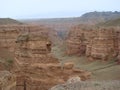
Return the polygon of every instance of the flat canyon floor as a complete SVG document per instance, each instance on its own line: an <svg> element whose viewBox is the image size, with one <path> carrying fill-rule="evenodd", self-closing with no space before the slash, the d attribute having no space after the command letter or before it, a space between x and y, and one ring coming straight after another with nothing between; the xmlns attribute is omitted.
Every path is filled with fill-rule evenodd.
<svg viewBox="0 0 120 90"><path fill-rule="evenodd" d="M92 72L92 75L91 80L120 80L120 65L119 65L113 60L109 60L111 61L105 62L99 61L89 62L85 56L80 56L82 57L78 56L71 56L65 55L64 48L64 47L63 45L61 49L61 46L57 45L58 46L54 46L52 49L52 54L61 61L60 62L60 63L69 62L73 62L75 64L75 68L79 68L83 70L86 70Z"/></svg>

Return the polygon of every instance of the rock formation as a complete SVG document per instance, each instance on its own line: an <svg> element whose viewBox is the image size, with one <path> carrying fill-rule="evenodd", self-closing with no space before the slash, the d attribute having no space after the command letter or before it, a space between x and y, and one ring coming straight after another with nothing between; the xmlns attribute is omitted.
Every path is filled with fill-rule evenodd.
<svg viewBox="0 0 120 90"><path fill-rule="evenodd" d="M16 43L17 43L16 48L17 48L15 54L15 58L17 69L17 71L15 72L17 75L17 86L21 86L22 87L17 87L17 90L23 90L23 88L27 88L27 90L47 90L52 86L56 85L57 84L64 83L70 76L79 75L83 81L84 80L89 79L91 75L91 73L89 73L86 71L84 71L73 69L73 64L66 64L62 67L61 65L56 58L53 58L50 53L51 51L51 43L48 38L50 37L45 37L45 36L38 33L31 33L29 34L23 34L18 37Z"/></svg>
<svg viewBox="0 0 120 90"><path fill-rule="evenodd" d="M89 55L86 51L87 55L88 56L89 56L94 59L94 58L97 59L108 60L114 58L117 54L117 52L115 48L117 48L115 46L116 42L115 42L117 38L116 39L116 35L115 32L116 34L115 30L111 29L101 29L97 31L97 33L96 37L92 39L90 43L88 44L87 48L88 47L90 51L88 52L90 52ZM90 44L90 47L89 45Z"/></svg>
<svg viewBox="0 0 120 90"><path fill-rule="evenodd" d="M16 81L15 76L8 71L0 71L0 90L15 90L15 85L16 87L15 83Z"/></svg>
<svg viewBox="0 0 120 90"><path fill-rule="evenodd" d="M55 41L52 39L55 39L57 33L53 31L54 32L49 33L49 29L50 30L52 29L43 26L27 25L4 25L0 26L0 42L1 46L0 47L3 48L7 49L12 53L14 53L14 56L15 60L13 60L14 64L14 68L10 71L16 75L16 89L19 90L47 90L53 86L57 84L59 84L63 83L70 77L78 76L83 80L89 79L91 75L92 74L86 71L82 71L78 69L73 69L74 65L71 63L67 63L63 65L61 65L58 61L58 59L54 58L51 54L51 49L54 43L51 42ZM0 67L1 69L2 71L2 67Z"/></svg>
<svg viewBox="0 0 120 90"><path fill-rule="evenodd" d="M33 64L33 60L34 62L35 63L43 63L52 62L48 60L46 60L46 56L48 56L47 53L48 55L51 50L51 43L48 39L47 37L42 36L38 34L39 35L35 34L22 34L24 35L20 35L17 39L16 43L17 43L15 55L16 55L16 59L20 61L21 62L23 62L22 65L26 63L31 64Z"/></svg>
<svg viewBox="0 0 120 90"><path fill-rule="evenodd" d="M120 35L117 35L117 32L120 30L116 31L118 30L115 28L87 28L84 27L84 28L78 25L78 26L72 28L72 29L69 34L66 42L67 44L67 51L66 51L68 55L72 55L70 54L77 55L86 55L89 59L90 60L110 60L118 56L119 59L118 51L119 45L119 37Z"/></svg>
<svg viewBox="0 0 120 90"><path fill-rule="evenodd" d="M3 26L1 26L0 29L1 29L0 32L0 43L2 48L7 48L11 50L9 51L13 51L14 47L15 47L15 43L14 43L19 33L18 28L16 31L16 29Z"/></svg>
<svg viewBox="0 0 120 90"><path fill-rule="evenodd" d="M67 83L70 84L68 83L73 83L81 81L81 78L77 76L76 77L72 77L69 79L68 79Z"/></svg>
<svg viewBox="0 0 120 90"><path fill-rule="evenodd" d="M67 46L68 50L67 48L67 54L71 55L72 54L77 54L81 55L85 53L86 45L85 44L85 40L84 31L80 29L78 28L80 27L76 27L72 30L71 31L68 36L67 42Z"/></svg>
<svg viewBox="0 0 120 90"><path fill-rule="evenodd" d="M69 55L76 55L74 54L81 55L85 55L86 51L87 44L91 41L89 40L93 38L96 36L96 31L92 30L88 25L88 28L85 28L85 26L79 25L78 26L72 27L68 35L67 42L66 40L67 47L67 51L65 52Z"/></svg>
<svg viewBox="0 0 120 90"><path fill-rule="evenodd" d="M15 43L16 39L20 34L25 33L37 33L41 34L45 36L48 36L49 32L47 31L50 29L43 26L28 25L1 25L0 28L0 43L2 48L6 48L10 50L12 53L14 51L15 47Z"/></svg>
<svg viewBox="0 0 120 90"><path fill-rule="evenodd" d="M118 59L119 64L120 62L120 31L118 29L117 33L118 41L118 58L117 56Z"/></svg>

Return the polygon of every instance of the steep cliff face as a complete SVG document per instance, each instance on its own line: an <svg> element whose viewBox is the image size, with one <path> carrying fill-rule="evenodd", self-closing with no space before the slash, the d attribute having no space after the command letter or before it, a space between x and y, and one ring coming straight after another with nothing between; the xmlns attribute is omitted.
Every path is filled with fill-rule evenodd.
<svg viewBox="0 0 120 90"><path fill-rule="evenodd" d="M84 26L79 25L75 27L72 27L72 28L69 33L68 36L66 43L67 47L67 49L66 53L69 55L76 55L74 54L81 55L85 55L86 51L86 48L88 44L89 44L91 39L94 37L95 37L96 33L96 31L92 29L85 28Z"/></svg>
<svg viewBox="0 0 120 90"><path fill-rule="evenodd" d="M120 64L120 31L117 32L118 40L118 60Z"/></svg>
<svg viewBox="0 0 120 90"><path fill-rule="evenodd" d="M7 27L3 28L5 27L1 28L0 26L1 31L0 29L0 43L2 48L7 48L11 50L9 51L13 51L13 50L15 46L15 41L19 33L19 31L14 29L6 28Z"/></svg>
<svg viewBox="0 0 120 90"><path fill-rule="evenodd" d="M69 77L76 76L76 75L80 77L81 77L82 80L85 80L90 78L91 74L90 72L83 71L78 69L74 69L72 63L62 64L60 64L56 58L55 58L50 54L52 45L53 44L51 40L55 38L53 37L56 37L56 32L49 33L49 31L50 29L43 26L22 25L18 26L9 26L3 25L5 26L0 26L0 40L1 48L9 49L7 50L12 52L10 53L14 53L14 68L12 71L16 76L16 86L17 90L40 90L47 90L53 86L57 84L64 83ZM2 71L2 66L1 69Z"/></svg>
<svg viewBox="0 0 120 90"><path fill-rule="evenodd" d="M94 59L94 58L97 59L108 60L114 58L117 54L117 52L115 48L116 48L116 40L115 42L116 38L115 30L109 29L101 29L97 31L97 34L95 38L94 37L90 43L91 46L88 45L89 48L90 46L90 52L89 50L90 53L86 55L89 56Z"/></svg>
<svg viewBox="0 0 120 90"><path fill-rule="evenodd" d="M49 39L47 38L49 37L41 36L40 34L36 35L38 34L22 34L24 35L20 35L17 39L16 44L17 42L16 49L16 53L15 51L16 57L16 59L25 64L26 63L32 64L32 62L37 63L44 63L48 61L49 62L48 58L47 60L45 60L47 56L51 50L51 43Z"/></svg>
<svg viewBox="0 0 120 90"><path fill-rule="evenodd" d="M50 37L45 37L45 36L38 33L31 33L29 34L24 34L20 35L17 39L17 47L15 55L15 58L17 69L16 73L17 77L17 86L21 86L22 87L17 87L17 90L22 90L25 88L27 88L27 90L47 90L51 87L55 85L60 83L64 83L71 75L77 75L81 77L83 81L84 80L89 79L91 74L91 73L75 69L73 69L73 64L67 63L69 64L61 65L58 61L58 60L50 55L51 49L51 43L48 38Z"/></svg>
<svg viewBox="0 0 120 90"><path fill-rule="evenodd" d="M71 55L72 54L83 54L85 50L85 48L84 41L81 39L85 39L84 38L83 34L84 36L83 30L74 30L76 31L71 31L69 34L69 39L67 41L67 46L68 50L67 48L67 54ZM81 33L78 33L79 32Z"/></svg>
<svg viewBox="0 0 120 90"><path fill-rule="evenodd" d="M49 38L49 31L47 30L51 30L50 29L43 26L39 26L29 25L1 25L0 28L0 43L2 48L6 48L10 50L12 53L14 51L15 47L15 41L18 36L23 33L38 33L42 35L43 36L48 36Z"/></svg>
<svg viewBox="0 0 120 90"><path fill-rule="evenodd" d="M119 46L119 35L117 33L117 29L113 28L92 28L94 29L88 28L82 28L81 26L77 26L73 28L72 29L70 32L68 36L67 43L66 41L67 45L67 51L66 51L68 55L72 54L77 55L86 55L89 59L90 60L109 60L114 58L117 57L119 49L118 50Z"/></svg>

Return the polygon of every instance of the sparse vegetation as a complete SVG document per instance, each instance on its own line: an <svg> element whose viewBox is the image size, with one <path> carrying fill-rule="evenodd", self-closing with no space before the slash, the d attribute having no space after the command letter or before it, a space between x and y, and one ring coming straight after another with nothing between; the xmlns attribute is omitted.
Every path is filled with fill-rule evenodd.
<svg viewBox="0 0 120 90"><path fill-rule="evenodd" d="M14 58L15 60L15 65L18 65L17 69L19 68L18 72L14 72L21 75L22 79L19 80L23 80L22 74L24 77L24 74L29 77L29 80L24 79L24 81L26 80L25 84L27 83L32 84L29 86L35 86L35 88L40 85L40 88L47 88L60 83L64 83L68 78L69 77L80 74L79 77L84 78L80 80L89 80L87 79L96 80L119 80L120 78L120 74L119 70L120 66L118 65L117 64L118 55L120 51L118 51L119 47L119 37L115 37L114 38L113 32L114 34L114 30L109 30L109 28L108 27L109 32L105 32L107 28L101 28L102 24L106 26L118 26L120 23L120 19L112 20L110 19L114 19L120 17L120 12L92 12L85 14L82 16L77 18L65 19L66 18L58 19L53 19L37 20L37 22L33 20L33 21L30 22L35 22L38 24L42 24L47 26L51 28L44 28L44 26L41 28L31 25L21 26L21 23L15 20L12 20L8 18L7 19L3 19L3 21L0 21L2 31L1 29L0 36L1 34L0 41L1 46L0 49L0 64L5 66L4 67L0 66L3 68L10 71L15 67L14 64ZM65 84L68 88L68 90L76 90L82 89L82 90L86 89L91 90L118 90L120 89L119 84L120 86L120 81L88 81L82 82L83 81L73 84ZM74 53L77 55L67 55L66 51L68 46L70 47L69 49L73 52L78 49L77 53ZM94 27L93 27L95 23L104 22L102 21L107 21L107 22L101 24L101 26L97 26L100 28ZM90 55L86 56L86 50L87 44L89 48L90 46ZM14 26L10 25L10 31L7 25L8 24L13 24L16 23L18 24L12 28ZM71 34L68 39L68 34L69 30L73 31L69 33L70 34ZM54 45L52 45L54 41L59 42ZM5 25L6 28L2 27L2 24L6 24ZM89 77L92 73L92 77L90 79ZM70 44L69 45L65 44L67 43L70 42ZM69 63L65 66L65 62ZM48 85L48 87L42 87L46 85ZM78 25L77 27L75 26L74 28L74 25ZM52 33L49 33L51 29ZM30 79L33 82L29 82ZM16 37L11 37L12 35ZM80 53L84 53L85 54L80 54ZM117 38L117 42L115 39ZM91 59L91 61L89 60L87 59ZM72 63L71 65L70 63L71 61ZM118 30L117 33L119 33ZM41 84L42 82L43 86ZM25 32L24 34L22 33ZM52 40L51 38L52 35ZM68 41L66 40L69 39ZM52 52L51 50L52 47Z"/></svg>
<svg viewBox="0 0 120 90"><path fill-rule="evenodd" d="M7 59L6 61L9 65L13 64L14 60L10 59Z"/></svg>

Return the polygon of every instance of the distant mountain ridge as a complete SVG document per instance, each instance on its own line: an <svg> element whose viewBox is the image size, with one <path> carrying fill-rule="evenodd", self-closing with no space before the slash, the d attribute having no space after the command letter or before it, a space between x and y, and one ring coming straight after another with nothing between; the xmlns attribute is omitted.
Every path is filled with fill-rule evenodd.
<svg viewBox="0 0 120 90"><path fill-rule="evenodd" d="M106 12L98 12L94 11L96 12L91 12L83 14L80 18L80 22L81 21L84 23L92 23L95 24L93 23L97 24L95 23L105 22L106 21L115 19L120 18L120 12L117 11L113 12L110 11Z"/></svg>
<svg viewBox="0 0 120 90"><path fill-rule="evenodd" d="M22 24L22 23L16 20L9 18L0 18L0 25L5 25L18 24Z"/></svg>
<svg viewBox="0 0 120 90"><path fill-rule="evenodd" d="M35 19L21 20L24 22L28 23L32 23L47 24L58 24L56 23L60 24L63 23L61 24L65 23L69 23L76 24L76 23L81 24L90 24L94 25L101 22L105 22L106 21L115 19L120 18L120 12L117 11L113 12L110 11L106 12L99 12L95 11L93 12L89 12L84 14L80 17L76 17L66 18L58 18L44 19Z"/></svg>

